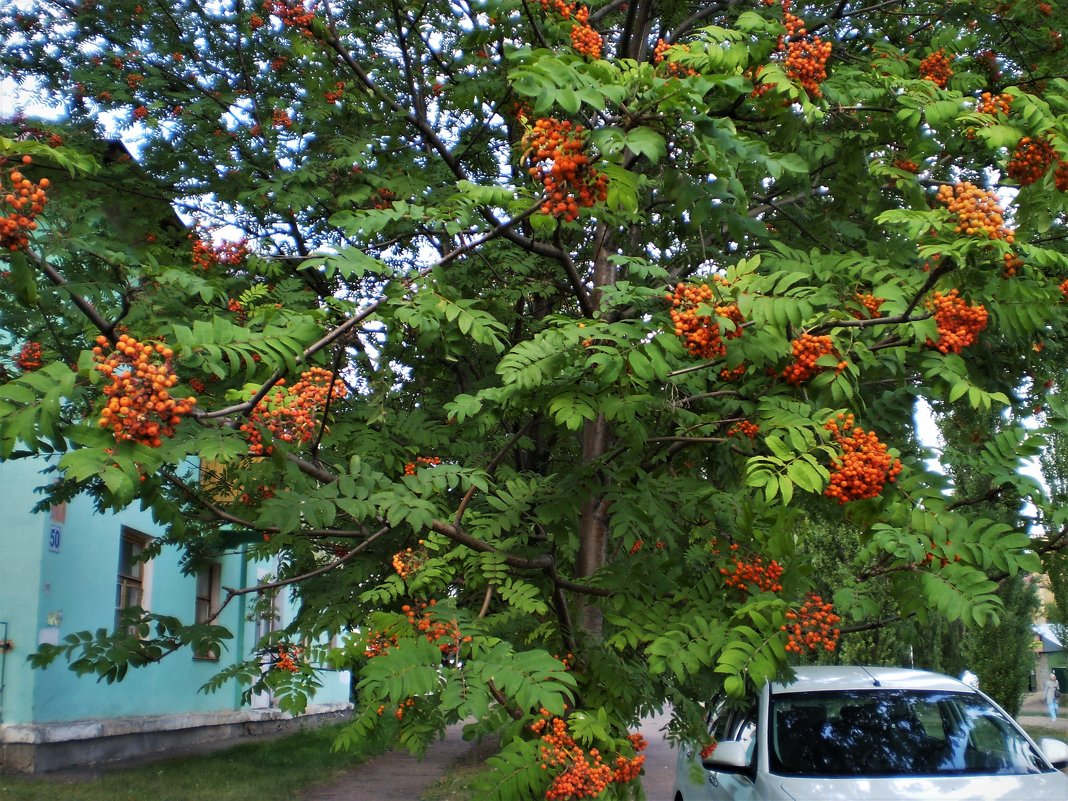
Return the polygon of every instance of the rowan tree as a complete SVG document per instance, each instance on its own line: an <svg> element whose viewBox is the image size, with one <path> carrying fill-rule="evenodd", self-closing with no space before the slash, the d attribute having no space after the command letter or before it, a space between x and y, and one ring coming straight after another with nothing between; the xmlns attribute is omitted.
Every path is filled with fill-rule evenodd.
<svg viewBox="0 0 1068 801"><path fill-rule="evenodd" d="M278 586L302 601L290 643L340 635L340 648L271 646L283 668L264 672L259 658L217 679L270 685L296 710L323 665L358 668L360 702L346 739L383 725L417 751L450 722L474 717L473 733L502 732L497 779L484 798L622 797L634 791L640 744L626 736L641 715L670 704L673 739L703 737L699 703L721 690L735 697L806 659L829 659L841 638L887 625L887 616L981 624L998 619L998 585L1068 547L1064 515L1018 467L1065 427L1064 406L1044 393L1063 374L1068 261L1064 251L1068 120L1061 3L767 1L697 5L646 0L363 3L353 1L17 0L0 10L3 67L65 116L62 124L14 118L0 144L6 274L2 316L14 345L40 343L39 369L19 370L13 350L0 391L1 457L59 452L51 499L87 491L105 508L144 502L192 558L250 540L252 557L279 559ZM1000 423L974 441L974 467L992 478L982 498L971 497L930 463L914 428L916 401L995 412ZM848 524L860 543L827 581L806 564L803 518ZM1032 504L1034 520L990 518L981 502L1002 494ZM140 405L150 393L122 362L140 352L158 381L153 409ZM39 661L85 655L74 647L41 650ZM177 631L159 639L160 656L190 639ZM106 393L104 365L128 383Z"/></svg>

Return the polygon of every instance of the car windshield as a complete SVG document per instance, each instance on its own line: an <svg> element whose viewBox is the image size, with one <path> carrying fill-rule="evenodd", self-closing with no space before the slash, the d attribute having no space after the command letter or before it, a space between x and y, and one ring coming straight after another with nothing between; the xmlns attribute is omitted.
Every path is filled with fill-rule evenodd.
<svg viewBox="0 0 1068 801"><path fill-rule="evenodd" d="M1010 720L979 695L964 693L880 689L858 691L773 694L770 707L769 746L770 767L773 773L800 776L854 776L1002 774L1030 774L1051 770Z"/></svg>

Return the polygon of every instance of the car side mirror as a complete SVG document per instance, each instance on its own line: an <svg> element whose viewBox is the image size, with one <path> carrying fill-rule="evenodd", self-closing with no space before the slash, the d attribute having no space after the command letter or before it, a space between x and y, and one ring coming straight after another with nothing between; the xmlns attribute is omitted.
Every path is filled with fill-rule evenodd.
<svg viewBox="0 0 1068 801"><path fill-rule="evenodd" d="M1057 769L1065 769L1068 765L1068 743L1052 738L1042 738L1038 744L1043 754L1050 763Z"/></svg>
<svg viewBox="0 0 1068 801"><path fill-rule="evenodd" d="M750 764L748 752L748 743L740 741L720 741L716 746L712 753L701 762L705 769L714 771L731 770L744 770L749 768Z"/></svg>

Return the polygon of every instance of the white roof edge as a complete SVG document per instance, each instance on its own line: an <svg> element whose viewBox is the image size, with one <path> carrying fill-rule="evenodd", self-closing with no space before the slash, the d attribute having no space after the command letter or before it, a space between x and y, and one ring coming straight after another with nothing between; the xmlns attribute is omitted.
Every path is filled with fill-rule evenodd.
<svg viewBox="0 0 1068 801"><path fill-rule="evenodd" d="M1064 644L1056 634L1054 626L1048 623L1033 624L1033 630L1043 638L1058 646L1063 648Z"/></svg>

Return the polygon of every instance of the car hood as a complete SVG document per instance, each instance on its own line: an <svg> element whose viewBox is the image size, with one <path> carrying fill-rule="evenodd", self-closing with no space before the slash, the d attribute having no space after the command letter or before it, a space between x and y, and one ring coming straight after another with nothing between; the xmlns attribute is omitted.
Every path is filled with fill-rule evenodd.
<svg viewBox="0 0 1068 801"><path fill-rule="evenodd" d="M1065 801L1068 797L1068 776L1058 771L1044 774L997 776L900 777L896 778L801 778L779 777L783 798L792 801L890 801L894 799L906 799L948 801Z"/></svg>

